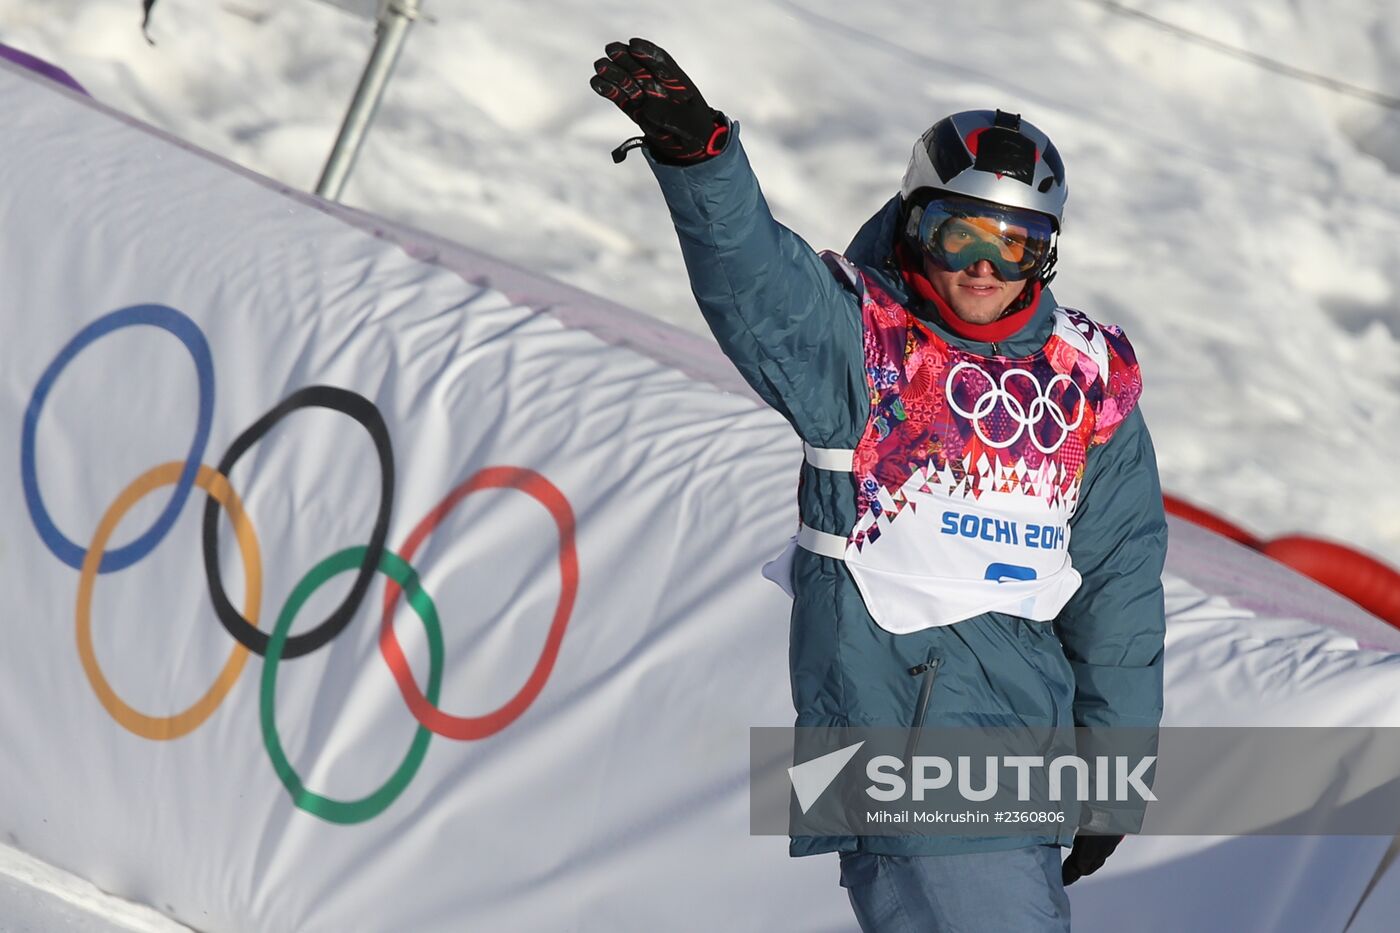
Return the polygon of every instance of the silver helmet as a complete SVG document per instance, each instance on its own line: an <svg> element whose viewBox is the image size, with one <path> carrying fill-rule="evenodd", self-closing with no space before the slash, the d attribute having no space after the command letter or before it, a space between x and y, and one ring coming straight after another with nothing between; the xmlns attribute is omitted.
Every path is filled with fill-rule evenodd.
<svg viewBox="0 0 1400 933"><path fill-rule="evenodd" d="M960 112L941 119L928 129L916 144L900 189L906 208L922 189L950 192L999 204L1043 213L1053 218L1058 232L1067 192L1063 163L1054 145L1043 132L1016 114L985 110Z"/></svg>

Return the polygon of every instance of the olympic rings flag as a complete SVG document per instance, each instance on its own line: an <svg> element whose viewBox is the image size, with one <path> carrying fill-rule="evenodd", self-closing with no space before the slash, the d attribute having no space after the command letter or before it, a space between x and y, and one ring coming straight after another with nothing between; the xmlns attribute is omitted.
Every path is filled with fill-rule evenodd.
<svg viewBox="0 0 1400 933"><path fill-rule="evenodd" d="M36 531L58 560L80 567L76 616L78 654L95 695L116 722L133 733L152 740L178 739L202 725L229 693L252 652L264 657L260 721L268 756L296 806L331 822L356 824L381 814L409 784L423 759L432 733L456 739L484 738L507 726L530 706L552 671L579 586L573 514L566 497L541 474L521 468L488 468L460 485L416 527L400 555L385 550L394 489L394 460L387 425L374 403L352 391L316 385L295 391L236 438L215 469L199 462L209 433L214 380L208 344L198 325L176 309L144 304L105 314L77 334L44 370L26 408L21 446L21 474L26 503ZM437 708L443 673L444 642L438 612L408 560L449 509L472 491L490 487L519 489L546 505L559 530L560 597L549 634L531 677L515 698L493 714L477 717L452 717ZM58 530L44 505L36 464L36 438L43 405L58 377L86 346L122 327L151 325L180 338L197 362L200 384L200 423L187 461L160 465L138 477L105 512L87 550L80 549ZM341 413L363 426L372 438L380 464L380 500L368 545L339 551L315 566L291 593L270 634L258 629L263 571L254 525L228 479L235 463L289 413L314 406ZM236 642L219 676L199 701L177 715L157 716L141 713L121 699L101 671L92 647L91 610L96 575L129 568L159 545L194 486L208 493L202 537L205 572L218 619ZM377 570L394 582L386 597L379 645L413 715L421 724L402 763L379 789L357 801L335 800L308 790L285 755L275 724L276 671L282 661L302 657L328 644L347 627L365 598L372 574ZM427 630L431 661L426 693L417 686L393 630L393 607L402 589ZM153 489L172 484L177 488L156 524L131 545L108 553L106 545L124 514ZM229 513L245 568L244 616L227 600L218 566L217 508ZM289 636L290 625L311 594L334 575L354 570L355 585L335 610L308 632Z"/></svg>
<svg viewBox="0 0 1400 933"><path fill-rule="evenodd" d="M0 151L0 217L9 226L0 258L0 431L11 451L0 467L0 616L7 628L0 664L0 840L206 931L667 929L679 910L705 928L783 927L794 903L838 917L845 909L821 864L788 864L781 841L748 836L748 726L788 722L786 601L755 572L766 550L787 537L799 445L704 342L483 258L304 200L159 138L100 106L53 94L0 66L0 104L12 137ZM766 880L761 895L723 902L706 895L732 871Z"/></svg>
<svg viewBox="0 0 1400 933"><path fill-rule="evenodd" d="M0 317L0 514L0 845L13 846L204 931L599 931L847 929L850 910L829 859L788 859L784 840L749 836L749 727L792 722L787 666L789 601L757 571L792 531L800 444L783 420L757 402L712 345L475 253L277 188L87 102L48 89L0 63L1 184ZM1316 622L1305 658L1263 617L1169 579L1167 604L1188 607L1169 646L1168 721L1348 711L1380 719L1400 684L1375 654L1318 645L1325 636L1400 650L1400 634L1274 564L1262 596ZM1117 890L1105 868L1103 916L1154 916L1185 930L1177 898L1141 894L1230 884L1254 858L1197 862L1166 854L1171 878L1153 876L1151 839L1141 840L1142 885ZM1017 375L994 387L969 370L964 405L991 444L1031 418L1000 395L1026 396ZM1261 574L1259 554L1200 543L1168 565L1237 585ZM1318 889L1340 879L1329 849L1269 862L1271 875L1316 879L1276 915L1308 916ZM1050 384L1021 406L1050 405L1045 447L1080 415L1072 390ZM1268 697L1262 714L1240 698Z"/></svg>

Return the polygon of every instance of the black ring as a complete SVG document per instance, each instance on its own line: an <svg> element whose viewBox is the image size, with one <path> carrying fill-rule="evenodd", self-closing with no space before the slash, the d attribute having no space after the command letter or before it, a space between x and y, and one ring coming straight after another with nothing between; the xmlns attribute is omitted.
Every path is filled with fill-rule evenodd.
<svg viewBox="0 0 1400 933"><path fill-rule="evenodd" d="M283 659L289 660L309 654L332 640L349 624L365 597L379 562L386 541L391 516L395 479L392 446L385 421L375 405L363 396L345 389L328 386L312 386L297 390L263 416L235 440L217 466L217 471L231 481L231 470L238 459L267 434L278 421L300 408L325 408L347 415L365 428L372 439L380 461L381 485L379 509L362 564L350 592L340 606L313 629L287 638L282 654ZM211 496L206 502L202 530L203 554L208 585L216 614L228 633L252 652L264 657L269 640L269 633L252 625L228 600L220 578L218 547L218 504Z"/></svg>

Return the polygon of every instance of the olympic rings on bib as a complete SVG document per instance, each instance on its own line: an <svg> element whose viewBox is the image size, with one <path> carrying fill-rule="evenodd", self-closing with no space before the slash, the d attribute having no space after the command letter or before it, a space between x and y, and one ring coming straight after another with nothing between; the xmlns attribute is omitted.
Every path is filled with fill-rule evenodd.
<svg viewBox="0 0 1400 933"><path fill-rule="evenodd" d="M21 480L30 517L41 540L61 562L80 571L75 613L77 649L81 666L101 706L122 728L150 740L170 740L189 734L206 722L232 690L251 653L263 656L259 719L265 747L275 772L297 807L327 821L351 825L378 816L400 796L419 770L433 733L459 740L487 738L511 724L534 703L552 672L575 603L579 575L573 510L563 493L538 472L520 467L486 467L456 487L413 529L399 554L385 549L392 514L396 475L390 433L383 417L372 401L347 389L321 385L303 387L281 401L235 439L215 468L201 464L213 421L214 367L209 345L198 325L183 313L162 305L138 305L111 312L82 329L60 352L40 376L25 412L21 443ZM481 716L451 716L438 708L445 667L445 650L438 612L409 562L423 542L469 493L488 488L515 489L532 497L548 510L558 529L560 595L540 656L521 689L500 708ZM143 473L119 494L100 519L86 551L58 531L43 502L37 475L37 429L42 408L60 374L84 348L113 331L139 324L161 329L181 340L194 361L199 390L196 431L186 460L164 463ZM372 439L380 466L379 501L367 545L343 549L317 563L292 590L270 633L258 628L262 599L262 558L252 522L229 477L241 457L287 415L304 408L324 408L344 414L362 426ZM208 493L201 526L201 552L216 618L236 643L212 685L185 711L163 717L138 711L119 697L96 660L91 631L92 601L98 575L123 570L152 553L169 531L195 486ZM376 570L388 578L378 647L418 725L404 759L381 787L359 800L338 800L307 790L282 747L275 716L276 676L281 662L308 655L343 633L363 603ZM428 633L429 667L426 690L418 687L392 628L393 609L403 593ZM291 623L311 595L330 578L353 570L357 573L349 593L335 610L305 633L290 635ZM143 498L162 486L175 486L169 501L149 529L126 546L107 551L109 540L124 516ZM218 508L227 512L245 569L242 612L227 599L220 574Z"/></svg>
<svg viewBox="0 0 1400 933"><path fill-rule="evenodd" d="M970 422L978 438L989 447L1003 449L1010 447L1027 431L1032 444L1043 454L1050 455L1057 451L1072 432L1082 424L1088 402L1083 392L1070 376L1062 373L1056 374L1043 389L1036 375L1026 369L1012 368L1003 371L999 382L977 363L965 360L952 367L946 381L945 393L950 410ZM968 411L959 404L954 393L958 374L966 369L973 371L987 382L987 387ZM1052 400L1052 392L1061 381L1074 388L1078 397L1072 424L1057 402ZM1015 423L1015 431L1005 438L995 439L985 432L983 425L989 418L995 422L1004 417ZM1024 405L1007 386L1014 376L1030 381L1034 393L1028 405ZM1047 418L1059 428L1059 438L1051 445L1043 445L1037 432Z"/></svg>

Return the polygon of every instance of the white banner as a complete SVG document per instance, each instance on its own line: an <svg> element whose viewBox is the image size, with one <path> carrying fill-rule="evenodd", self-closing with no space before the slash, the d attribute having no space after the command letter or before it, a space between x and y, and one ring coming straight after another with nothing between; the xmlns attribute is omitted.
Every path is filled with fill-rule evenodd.
<svg viewBox="0 0 1400 933"><path fill-rule="evenodd" d="M799 445L784 422L755 402L708 343L427 237L404 238L383 223L285 192L0 64L0 210L5 234L0 257L0 432L12 454L0 459L0 610L7 636L0 662L0 839L202 930L818 931L855 929L833 858L788 859L784 840L748 835L748 727L792 723L787 676L788 600L757 571L793 531ZM1252 722L1251 672L1209 659L1253 615L1172 579L1174 634L1168 702L1188 711L1195 692ZM1332 887L1336 854L1263 840L1324 907L1348 914L1361 891ZM1395 693L1354 642L1311 683L1347 699ZM1163 880L1150 913L1169 930L1191 903ZM1119 904L1109 869L1074 892L1111 914ZM1395 649L1394 634L1353 610L1339 610L1363 641ZM1374 869L1385 841L1355 848L1348 872ZM1159 839L1127 843L1150 873ZM1272 880L1235 864L1231 886ZM1265 559L1231 552L1239 568Z"/></svg>
<svg viewBox="0 0 1400 933"><path fill-rule="evenodd" d="M832 930L848 925L830 864L789 861L783 840L750 838L745 787L749 724L791 722L786 666L788 600L757 573L755 557L786 542L799 449L779 419L744 394L727 392L425 261L336 217L7 69L0 72L0 111L12 142L0 149L0 214L3 218L0 431L13 455L0 459L0 611L9 632L0 675L2 837L105 888L148 902L203 930L659 930L681 915L712 928L735 928L735 905L715 892L762 864L774 901L744 906L741 925L778 928L819 876ZM396 601L394 644L380 629L386 576L422 580L420 612ZM380 528L399 561L352 590L362 555ZM219 498L216 573L205 573L208 492ZM276 665L261 657L280 617L291 631ZM671 340L708 354L703 340L677 334ZM228 597L217 609L211 579Z"/></svg>

